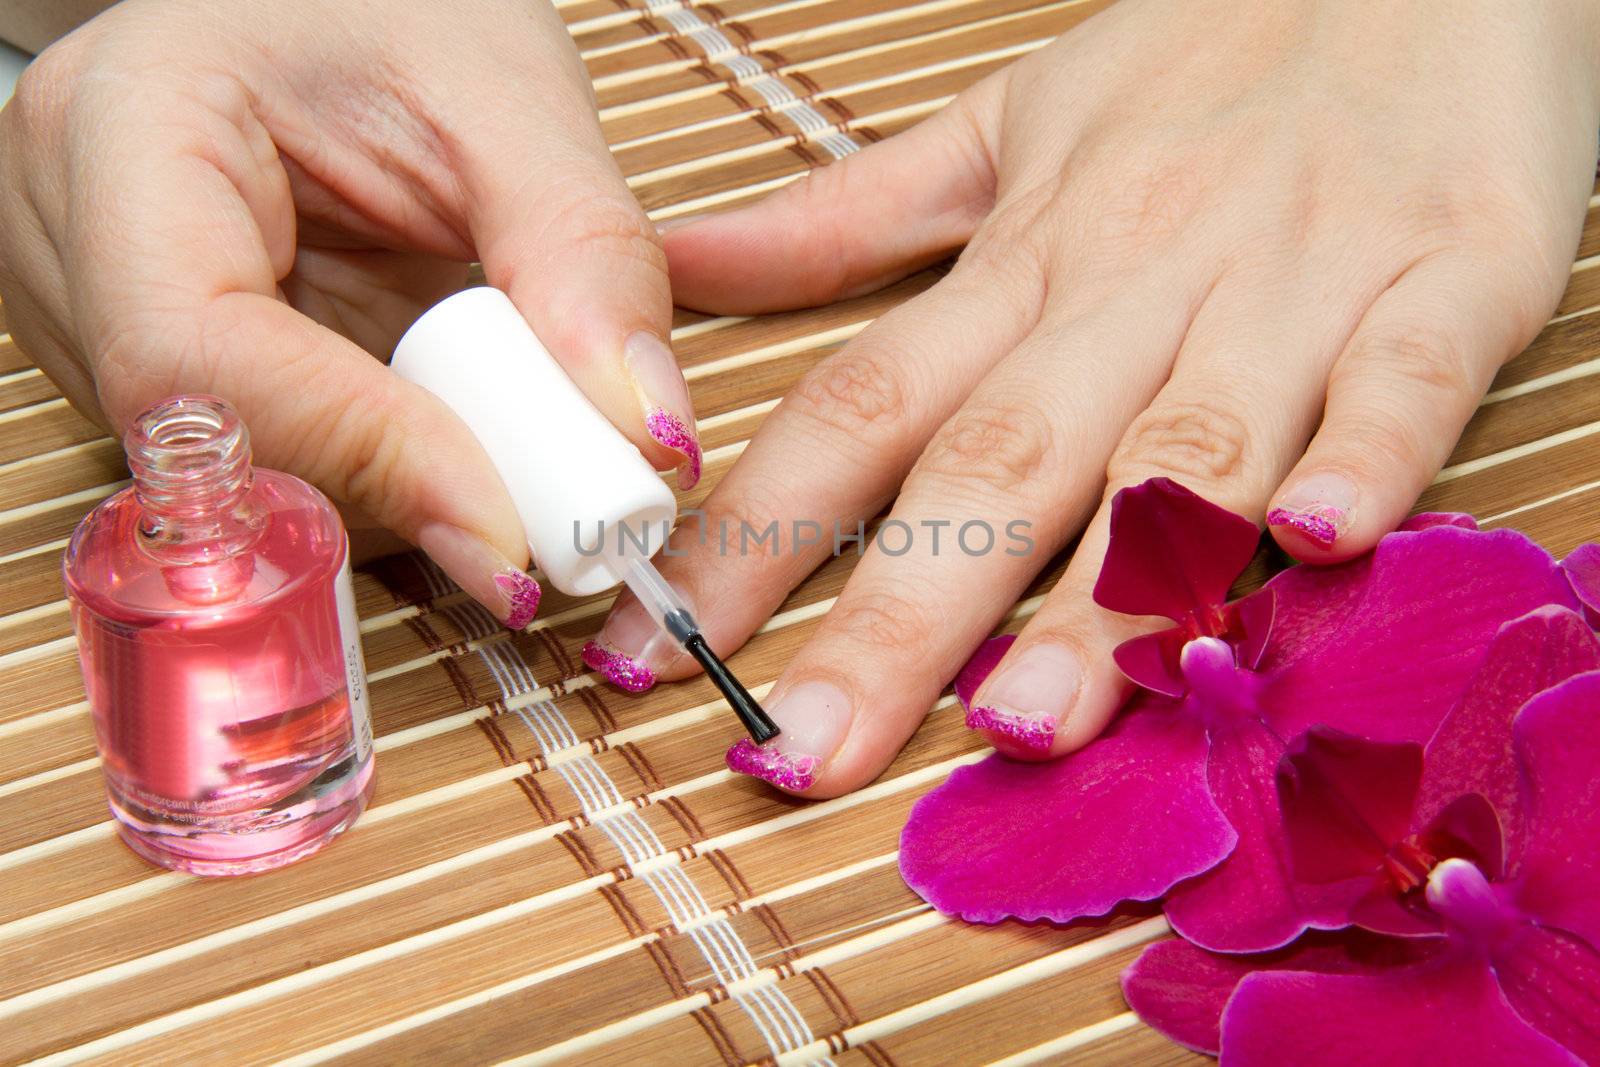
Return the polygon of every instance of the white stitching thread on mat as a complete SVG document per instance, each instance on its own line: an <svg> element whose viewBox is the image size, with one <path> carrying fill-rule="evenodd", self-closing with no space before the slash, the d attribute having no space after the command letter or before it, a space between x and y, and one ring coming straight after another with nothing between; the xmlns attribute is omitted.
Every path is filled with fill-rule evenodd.
<svg viewBox="0 0 1600 1067"><path fill-rule="evenodd" d="M647 0L646 9L649 13L661 15L676 33L691 38L704 51L707 62L721 66L731 72L741 85L748 86L761 96L770 110L784 114L812 140L821 145L837 160L859 150L859 145L849 136L841 132L807 101L795 95L783 81L769 73L760 62L739 50L721 31L707 23L695 11L681 6L680 0Z"/></svg>
<svg viewBox="0 0 1600 1067"><path fill-rule="evenodd" d="M719 983L725 988L760 971L748 947L725 916L716 916L695 881L678 865L639 870L646 860L667 855L669 850L635 808L623 806L627 800L598 761L588 753L551 765L579 801L583 813L608 837L628 867L657 896L675 929L688 935ZM729 995L751 1021L774 1057L809 1046L817 1039L787 992L776 986L759 986ZM516 696L538 689L537 681L518 648L510 641L488 643L474 650L487 667L506 705ZM513 709L545 756L578 746L581 740L561 710L550 699ZM484 607L470 601L442 610L469 639L482 639L499 627ZM833 1063L825 1058L810 1062L820 1065Z"/></svg>

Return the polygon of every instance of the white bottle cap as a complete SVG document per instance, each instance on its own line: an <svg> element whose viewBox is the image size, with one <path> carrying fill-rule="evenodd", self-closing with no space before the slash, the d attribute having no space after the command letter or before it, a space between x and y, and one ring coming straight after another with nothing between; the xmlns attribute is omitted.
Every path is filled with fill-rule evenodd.
<svg viewBox="0 0 1600 1067"><path fill-rule="evenodd" d="M532 556L548 581L570 596L590 595L615 585L620 578L619 545L648 537L651 551L660 546L677 515L674 493L637 450L589 401L545 348L511 300L498 288L478 287L455 294L430 309L413 324L397 345L391 366L395 373L435 394L471 428L507 486L525 528ZM603 549L597 543L601 522L605 532Z"/></svg>

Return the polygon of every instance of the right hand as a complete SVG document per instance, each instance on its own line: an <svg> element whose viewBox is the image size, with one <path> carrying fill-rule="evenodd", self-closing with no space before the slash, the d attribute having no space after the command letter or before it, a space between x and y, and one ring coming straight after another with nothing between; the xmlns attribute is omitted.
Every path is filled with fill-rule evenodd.
<svg viewBox="0 0 1600 1067"><path fill-rule="evenodd" d="M482 259L488 282L507 293L582 389L659 469L677 465L686 484L699 474L688 391L668 346L672 303L658 236L619 174L600 131L587 74L554 8L521 0L390 0L380 5L328 0L126 0L48 49L26 70L0 120L0 291L15 338L79 411L116 433L146 406L176 392L215 392L239 409L262 465L294 472L330 494L358 526L364 516L428 552L460 585L514 627L527 624L537 600L524 531L505 487L470 431L437 398L391 374L379 361L423 308L465 284L467 261ZM671 449L658 411L688 430Z"/></svg>

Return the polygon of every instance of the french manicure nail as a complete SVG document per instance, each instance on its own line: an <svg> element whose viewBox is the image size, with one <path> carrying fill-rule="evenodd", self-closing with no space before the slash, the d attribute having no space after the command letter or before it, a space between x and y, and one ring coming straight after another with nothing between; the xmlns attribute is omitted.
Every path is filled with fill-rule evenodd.
<svg viewBox="0 0 1600 1067"><path fill-rule="evenodd" d="M624 348L624 362L635 383L645 414L645 427L651 437L664 446L680 453L685 457L678 470L680 489L691 489L700 479L702 460L688 387L672 351L661 339L646 331L638 331L628 338Z"/></svg>
<svg viewBox="0 0 1600 1067"><path fill-rule="evenodd" d="M433 521L418 531L417 545L468 593L491 610L510 629L521 630L535 618L543 591L537 581L476 535L448 523Z"/></svg>
<svg viewBox="0 0 1600 1067"><path fill-rule="evenodd" d="M525 628L535 618L542 596L542 589L537 581L525 573L509 568L494 575L493 580L502 595L505 607L504 622L509 629L518 630Z"/></svg>
<svg viewBox="0 0 1600 1067"><path fill-rule="evenodd" d="M596 638L586 643L582 651L584 663L616 686L630 692L642 692L655 684L659 672L680 655L679 646L650 616L638 600L627 595L609 615ZM679 597L694 611L692 600L683 590L675 588Z"/></svg>
<svg viewBox="0 0 1600 1067"><path fill-rule="evenodd" d="M1075 652L1059 644L1039 642L1027 646L1008 657L976 695L966 718L968 728L988 731L1032 752L1043 753L1051 749L1057 728L1076 699L1082 682L1082 670Z"/></svg>
<svg viewBox="0 0 1600 1067"><path fill-rule="evenodd" d="M1295 530L1311 542L1327 548L1348 530L1356 496L1355 486L1346 476L1332 472L1318 472L1298 482L1283 493L1278 504L1269 511L1267 520L1268 526Z"/></svg>
<svg viewBox="0 0 1600 1067"><path fill-rule="evenodd" d="M642 658L631 656L605 644L598 638L586 642L580 655L586 666L598 673L610 683L623 690L636 693L646 691L654 685L657 679L655 673Z"/></svg>
<svg viewBox="0 0 1600 1067"><path fill-rule="evenodd" d="M834 684L822 682L808 682L790 688L767 710L782 731L778 737L764 745L758 745L746 737L733 745L725 755L730 770L760 778L787 791L804 791L813 785L820 769L844 741L851 721L851 704L847 695Z"/></svg>

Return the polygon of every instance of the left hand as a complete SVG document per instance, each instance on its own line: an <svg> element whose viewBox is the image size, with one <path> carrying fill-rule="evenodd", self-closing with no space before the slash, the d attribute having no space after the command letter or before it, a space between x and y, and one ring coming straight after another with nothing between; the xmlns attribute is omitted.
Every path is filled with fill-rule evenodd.
<svg viewBox="0 0 1600 1067"><path fill-rule="evenodd" d="M1090 601L1106 543L1110 494L1152 476L1169 476L1210 500L1262 521L1295 557L1330 562L1366 551L1399 522L1442 465L1500 365L1532 340L1563 292L1594 176L1600 60L1596 5L1571 2L1506 11L1497 3L1122 1L1042 50L973 87L925 124L815 173L757 205L670 231L666 247L679 303L743 315L823 302L878 287L967 245L952 273L815 368L773 415L707 503L708 521L781 522L780 551L725 559L696 546L663 570L704 612L712 644L726 651L749 636L832 547L791 550L794 519L853 527L885 505L917 535L903 555L871 547L818 631L778 681L768 707L786 731L752 768L792 790L823 797L864 785L887 765L965 659L1055 553L1082 533L1076 556L975 702L994 711L979 723L1005 752L1035 759L1081 746L1103 728L1126 691L1110 651L1141 626ZM975 519L996 530L996 547L972 556L953 543L961 525ZM624 601L601 636L625 653L640 609ZM1033 552L1007 555L1007 524L1028 521ZM690 673L681 658L653 665L665 677ZM946 520L937 554L925 522Z"/></svg>

